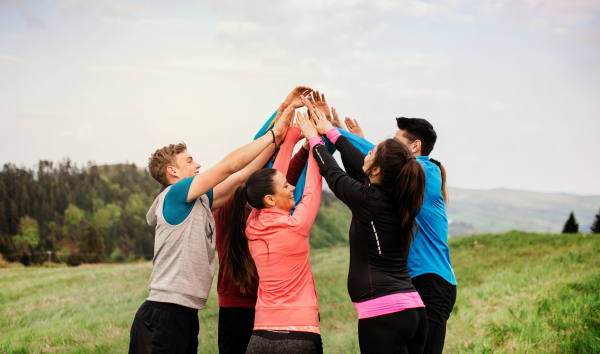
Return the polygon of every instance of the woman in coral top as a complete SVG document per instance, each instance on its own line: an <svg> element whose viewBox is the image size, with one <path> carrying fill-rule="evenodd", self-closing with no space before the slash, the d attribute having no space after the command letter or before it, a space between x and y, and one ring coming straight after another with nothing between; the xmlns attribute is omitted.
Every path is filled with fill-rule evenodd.
<svg viewBox="0 0 600 354"><path fill-rule="evenodd" d="M253 279L258 275L259 283L253 335L248 345L247 353L322 353L322 345L319 327L319 312L317 295L309 257L309 233L317 214L321 197L322 180L316 161L309 156L305 187L302 199L291 216L290 213L295 204L293 194L294 188L285 178L294 146L301 136L300 128L291 126L272 169L261 169L250 176L241 192L236 195L229 237L233 246L227 253L225 263L235 284L243 288L251 286ZM254 208L246 220L244 209L245 200ZM317 136L310 140L311 147L322 142Z"/></svg>

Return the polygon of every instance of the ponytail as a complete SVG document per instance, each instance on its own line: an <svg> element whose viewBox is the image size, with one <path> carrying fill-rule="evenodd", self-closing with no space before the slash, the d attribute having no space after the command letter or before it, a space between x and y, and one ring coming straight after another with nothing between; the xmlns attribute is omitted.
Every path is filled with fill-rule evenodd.
<svg viewBox="0 0 600 354"><path fill-rule="evenodd" d="M398 209L397 213L398 217L398 225L401 235L406 235L403 240L403 248L407 256L411 244L418 230L418 225L416 218L420 211L423 203L425 191L426 177L423 169L419 162L412 156L404 165L396 178L393 195Z"/></svg>
<svg viewBox="0 0 600 354"><path fill-rule="evenodd" d="M411 244L418 230L418 225L416 218L422 206L425 193L426 176L420 164L404 144L394 139L388 139L379 144L370 166L365 173L368 177L376 166L380 168L379 181L378 185L385 193L393 199L397 208L397 217L399 234L403 248L404 255L408 255Z"/></svg>
<svg viewBox="0 0 600 354"><path fill-rule="evenodd" d="M229 234L226 244L224 259L225 272L239 288L243 294L250 290L254 290L254 282L258 277L257 269L249 249L249 241L257 241L248 239L246 233L247 216L246 211L246 202L253 208L260 210L264 208L264 197L269 194L275 194L275 187L273 181L274 176L278 171L274 169L264 168L253 173L248 179L246 183L236 189L234 195L233 208ZM262 238L260 240L266 243Z"/></svg>
<svg viewBox="0 0 600 354"><path fill-rule="evenodd" d="M226 248L224 258L224 264L226 275L233 280L234 284L239 287L241 293L245 293L250 290L254 290L254 280L257 279L257 272L256 267L248 246L248 240L245 233L247 216L246 211L246 200L247 186L244 184L235 191L234 198L232 216L229 234L226 244Z"/></svg>
<svg viewBox="0 0 600 354"><path fill-rule="evenodd" d="M430 161L439 167L441 172L442 186L441 184L442 195L447 208L447 206L449 201L449 196L446 185L446 172L444 167L439 161L434 159L430 159Z"/></svg>

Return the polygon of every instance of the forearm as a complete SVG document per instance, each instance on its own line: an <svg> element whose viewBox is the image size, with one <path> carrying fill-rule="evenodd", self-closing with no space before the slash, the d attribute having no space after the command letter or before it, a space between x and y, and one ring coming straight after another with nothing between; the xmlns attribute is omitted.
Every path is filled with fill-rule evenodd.
<svg viewBox="0 0 600 354"><path fill-rule="evenodd" d="M190 187L188 195L188 201L194 200L209 191L232 175L245 167L267 148L273 141L271 134L268 134L234 151L225 157L221 162L204 172L194 177L194 179Z"/></svg>
<svg viewBox="0 0 600 354"><path fill-rule="evenodd" d="M245 183L252 173L262 168L271 156L275 147L275 144L270 144L262 153L243 169L235 173L214 188L212 209L213 211L219 209L234 193L237 188L243 183Z"/></svg>
<svg viewBox="0 0 600 354"><path fill-rule="evenodd" d="M337 162L325 147L319 145L314 148L314 152L319 169L320 176L321 174L335 196L352 209L361 202L363 198L361 189L363 185L352 178L343 170L339 166Z"/></svg>
<svg viewBox="0 0 600 354"><path fill-rule="evenodd" d="M285 139L279 151L275 162L273 168L281 172L285 175L287 175L289 165L291 156L295 145L298 141L300 137L301 133L300 129L296 127L289 128Z"/></svg>
<svg viewBox="0 0 600 354"><path fill-rule="evenodd" d="M316 161L312 156L313 153L311 149L306 176L305 188L303 193L302 200L298 205L293 215L298 221L299 232L307 236L310 234L310 230L318 213L322 191L322 178L319 172L319 168Z"/></svg>
<svg viewBox="0 0 600 354"><path fill-rule="evenodd" d="M289 183L295 186L298 182L305 167L308 160L309 154L308 147L305 149L304 144L300 149L294 156L290 162L286 178Z"/></svg>

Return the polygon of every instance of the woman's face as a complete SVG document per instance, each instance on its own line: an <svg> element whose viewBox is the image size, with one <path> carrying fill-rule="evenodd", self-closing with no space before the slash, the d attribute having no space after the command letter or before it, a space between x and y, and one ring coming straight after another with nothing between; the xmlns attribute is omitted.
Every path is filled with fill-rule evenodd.
<svg viewBox="0 0 600 354"><path fill-rule="evenodd" d="M285 176L280 172L278 171L273 178L275 186L276 191L274 195L267 195L265 198L265 204L266 206L282 210L288 211L288 212L292 210L295 204L293 192L295 189L295 187L288 183Z"/></svg>
<svg viewBox="0 0 600 354"><path fill-rule="evenodd" d="M378 145L377 145L365 156L364 161L363 168L363 172L366 172L371 166L371 164L378 148Z"/></svg>

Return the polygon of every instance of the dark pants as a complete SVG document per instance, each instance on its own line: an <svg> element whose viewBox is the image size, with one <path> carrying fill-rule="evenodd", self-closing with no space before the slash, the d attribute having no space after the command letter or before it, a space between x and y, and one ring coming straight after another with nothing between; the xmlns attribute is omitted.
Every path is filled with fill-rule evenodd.
<svg viewBox="0 0 600 354"><path fill-rule="evenodd" d="M131 328L129 354L166 353L179 353L186 354L197 353L199 327L198 310L174 304L145 301L138 310L136 314Z"/></svg>
<svg viewBox="0 0 600 354"><path fill-rule="evenodd" d="M457 291L455 286L449 283L437 274L428 273L423 274L411 279L424 304L425 304L429 324L429 328L424 353L429 354L441 354L443 350L446 332L446 324L455 303Z"/></svg>
<svg viewBox="0 0 600 354"><path fill-rule="evenodd" d="M219 307L218 337L219 354L245 354L253 331L255 314L255 309L236 307Z"/></svg>
<svg viewBox="0 0 600 354"><path fill-rule="evenodd" d="M358 320L358 333L360 350L362 354L376 353L419 354L423 353L428 327L427 317L425 308L414 308L379 316Z"/></svg>
<svg viewBox="0 0 600 354"><path fill-rule="evenodd" d="M292 331L268 331L261 330L254 331L249 343L246 353L251 354L323 354L321 336L315 333Z"/></svg>

